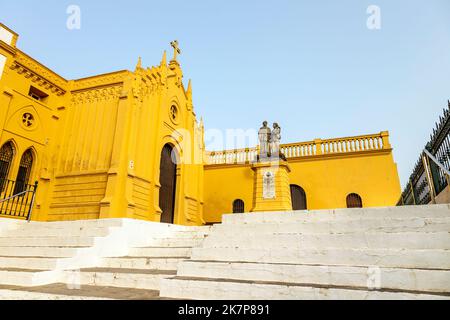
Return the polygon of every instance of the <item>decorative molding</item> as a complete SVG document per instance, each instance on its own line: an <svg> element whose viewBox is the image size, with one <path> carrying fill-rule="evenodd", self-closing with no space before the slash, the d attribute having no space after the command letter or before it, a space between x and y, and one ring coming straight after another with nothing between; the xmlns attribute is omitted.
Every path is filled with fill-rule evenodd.
<svg viewBox="0 0 450 320"><path fill-rule="evenodd" d="M13 62L9 68L24 76L26 78L30 80L37 85L59 96L64 95L67 91L63 88L66 84L55 76L50 73L52 72L47 71L43 68L37 65L30 62L27 63L25 59L18 59Z"/></svg>
<svg viewBox="0 0 450 320"><path fill-rule="evenodd" d="M126 70L118 71L101 75L97 75L91 77L74 80L72 90L73 91L98 87L115 85L123 83L130 72Z"/></svg>
<svg viewBox="0 0 450 320"><path fill-rule="evenodd" d="M103 87L90 89L72 93L71 102L73 104L79 104L90 103L99 101L118 100L122 92L123 85L119 84L120 85L115 85L107 87Z"/></svg>

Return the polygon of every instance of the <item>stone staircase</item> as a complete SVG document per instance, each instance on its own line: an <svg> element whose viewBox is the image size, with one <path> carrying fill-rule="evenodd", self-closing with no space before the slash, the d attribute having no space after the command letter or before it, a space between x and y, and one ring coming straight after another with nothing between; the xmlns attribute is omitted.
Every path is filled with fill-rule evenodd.
<svg viewBox="0 0 450 320"><path fill-rule="evenodd" d="M187 227L125 219L112 219L46 223L42 222L26 222L7 219L1 219L0 224L0 299L159 299L159 288L161 279L175 275L178 263L189 258L193 247L200 244L209 231L209 227Z"/></svg>
<svg viewBox="0 0 450 320"><path fill-rule="evenodd" d="M223 215L223 223L209 227L188 227L125 219L109 219L63 222L26 222L8 219L0 219L0 299L450 299L450 205L432 206L351 209Z"/></svg>
<svg viewBox="0 0 450 320"><path fill-rule="evenodd" d="M194 248L190 260L180 261L176 277L163 278L159 295L167 298L210 299L450 299L450 205L433 205L430 206L351 209L282 213L265 213L225 215L222 224L213 226L212 230L201 246Z"/></svg>

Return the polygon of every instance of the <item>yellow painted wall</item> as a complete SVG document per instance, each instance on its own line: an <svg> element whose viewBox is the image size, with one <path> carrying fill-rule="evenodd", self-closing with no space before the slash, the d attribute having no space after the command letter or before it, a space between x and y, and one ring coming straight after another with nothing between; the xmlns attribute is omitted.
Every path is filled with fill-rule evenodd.
<svg viewBox="0 0 450 320"><path fill-rule="evenodd" d="M395 206L401 193L401 189L396 165L393 160L392 149L388 148L383 150L337 154L333 154L288 158L288 162L291 170L289 177L290 184L295 184L300 186L305 190L308 210L323 209L346 208L346 196L352 193L357 193L362 197L363 207ZM244 199L246 212L250 211L253 205L253 173L250 164L216 164L205 166L205 200L204 217L206 222L219 222L223 213L232 213L232 202L237 199Z"/></svg>
<svg viewBox="0 0 450 320"><path fill-rule="evenodd" d="M305 190L307 197L307 205L309 210L321 209L346 208L346 197L351 193L356 193L360 195L362 199L364 207L390 206L395 206L401 193L401 188L396 165L393 160L391 152L380 152L368 155L320 157L312 161L294 160L290 162L291 171L290 176L290 183L299 185Z"/></svg>
<svg viewBox="0 0 450 320"><path fill-rule="evenodd" d="M232 204L234 200L239 199L243 200L245 205L244 210L249 213L253 205L254 172L252 170L250 165L213 165L211 166L205 166L204 176L204 183L205 187L204 196L205 203L204 208L204 218L206 222L220 222L222 214L227 213L232 213Z"/></svg>

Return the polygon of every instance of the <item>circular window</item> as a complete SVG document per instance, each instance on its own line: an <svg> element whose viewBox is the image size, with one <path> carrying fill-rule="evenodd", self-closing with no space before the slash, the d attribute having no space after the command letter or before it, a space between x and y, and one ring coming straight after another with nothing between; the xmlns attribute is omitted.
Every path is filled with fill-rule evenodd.
<svg viewBox="0 0 450 320"><path fill-rule="evenodd" d="M172 105L169 109L169 116L172 122L176 124L179 122L179 111L177 107L178 106Z"/></svg>
<svg viewBox="0 0 450 320"><path fill-rule="evenodd" d="M22 126L26 129L32 129L35 127L36 123L35 117L31 114L32 113L27 112L23 113L20 121L21 121Z"/></svg>

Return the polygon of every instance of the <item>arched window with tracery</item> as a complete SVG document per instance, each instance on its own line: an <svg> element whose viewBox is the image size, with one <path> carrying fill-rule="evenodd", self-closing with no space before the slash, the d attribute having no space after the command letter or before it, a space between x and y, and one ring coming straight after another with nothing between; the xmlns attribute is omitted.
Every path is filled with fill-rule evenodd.
<svg viewBox="0 0 450 320"><path fill-rule="evenodd" d="M8 142L3 145L0 150L0 192L2 192L3 191L7 181L10 168L13 160L14 154L14 148L11 142Z"/></svg>
<svg viewBox="0 0 450 320"><path fill-rule="evenodd" d="M236 199L233 203L233 213L244 213L245 211L244 205L244 201L240 199Z"/></svg>
<svg viewBox="0 0 450 320"><path fill-rule="evenodd" d="M347 208L361 208L363 207L362 200L361 196L355 193L352 193L348 195L346 200L347 204Z"/></svg>
<svg viewBox="0 0 450 320"><path fill-rule="evenodd" d="M16 184L14 190L14 194L17 194L22 192L26 190L26 187L29 182L32 167L33 163L33 153L31 149L27 149L23 154L20 162L19 169L16 180Z"/></svg>

